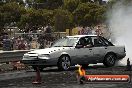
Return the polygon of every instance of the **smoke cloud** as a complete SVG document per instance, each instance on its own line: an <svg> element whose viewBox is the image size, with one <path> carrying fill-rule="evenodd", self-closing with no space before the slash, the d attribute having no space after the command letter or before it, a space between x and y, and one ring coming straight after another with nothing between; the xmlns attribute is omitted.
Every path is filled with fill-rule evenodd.
<svg viewBox="0 0 132 88"><path fill-rule="evenodd" d="M111 39L115 45L125 45L126 50L126 54L127 54L125 58L123 60L119 61L118 65L126 65L127 61L127 57L128 59L129 57L132 64L132 6L126 5L125 5L121 2L117 2L113 7L110 11L109 9L108 16L108 20L110 28L111 35Z"/></svg>

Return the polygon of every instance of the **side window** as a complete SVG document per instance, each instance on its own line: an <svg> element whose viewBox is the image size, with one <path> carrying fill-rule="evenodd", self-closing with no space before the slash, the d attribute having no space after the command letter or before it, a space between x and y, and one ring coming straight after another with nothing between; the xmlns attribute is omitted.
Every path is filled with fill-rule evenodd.
<svg viewBox="0 0 132 88"><path fill-rule="evenodd" d="M107 46L113 46L113 44L103 37L101 37L101 38Z"/></svg>
<svg viewBox="0 0 132 88"><path fill-rule="evenodd" d="M80 45L86 45L86 39L85 38L81 38L77 44Z"/></svg>
<svg viewBox="0 0 132 88"><path fill-rule="evenodd" d="M94 46L96 47L100 47L105 45L103 41L99 38L95 37L97 38L94 38Z"/></svg>
<svg viewBox="0 0 132 88"><path fill-rule="evenodd" d="M86 40L87 45L89 45L93 46L92 38L91 37L87 37Z"/></svg>
<svg viewBox="0 0 132 88"><path fill-rule="evenodd" d="M78 45L84 45L82 46L92 45L93 46L92 38L90 37L84 37L80 39L78 43Z"/></svg>

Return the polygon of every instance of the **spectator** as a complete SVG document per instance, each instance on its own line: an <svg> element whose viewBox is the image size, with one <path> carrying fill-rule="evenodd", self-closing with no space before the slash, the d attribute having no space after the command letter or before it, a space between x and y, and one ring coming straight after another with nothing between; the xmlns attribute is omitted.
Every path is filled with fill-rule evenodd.
<svg viewBox="0 0 132 88"><path fill-rule="evenodd" d="M91 35L92 33L92 31L90 27L87 27L86 29L86 33L87 35Z"/></svg>
<svg viewBox="0 0 132 88"><path fill-rule="evenodd" d="M22 40L19 42L18 49L21 50L25 50L26 47L24 43L24 40Z"/></svg>
<svg viewBox="0 0 132 88"><path fill-rule="evenodd" d="M85 28L83 27L81 31L81 35L84 35L85 33Z"/></svg>
<svg viewBox="0 0 132 88"><path fill-rule="evenodd" d="M50 27L49 23L45 31L46 35L45 36L46 40L49 40L49 37L51 37L51 31L52 33L51 29L51 25Z"/></svg>
<svg viewBox="0 0 132 88"><path fill-rule="evenodd" d="M45 48L44 47L44 39L45 39L43 35L41 35L40 37L39 35L38 42L40 44L39 49Z"/></svg>
<svg viewBox="0 0 132 88"><path fill-rule="evenodd" d="M12 49L12 42L8 37L8 35L5 35L3 41L3 49L4 51L8 51Z"/></svg>
<svg viewBox="0 0 132 88"><path fill-rule="evenodd" d="M101 36L103 34L101 30L100 26L98 26L95 32L96 32L96 35Z"/></svg>

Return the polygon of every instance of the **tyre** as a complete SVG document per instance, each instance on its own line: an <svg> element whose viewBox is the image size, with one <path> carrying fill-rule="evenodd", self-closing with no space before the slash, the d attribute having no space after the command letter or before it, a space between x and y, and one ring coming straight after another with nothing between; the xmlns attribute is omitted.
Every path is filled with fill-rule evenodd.
<svg viewBox="0 0 132 88"><path fill-rule="evenodd" d="M37 68L38 67L40 71L43 71L44 67L42 66L32 66L32 67L36 72Z"/></svg>
<svg viewBox="0 0 132 88"><path fill-rule="evenodd" d="M64 71L69 70L71 64L70 57L68 55L65 55L61 56L58 62L58 69L61 70L66 70Z"/></svg>
<svg viewBox="0 0 132 88"><path fill-rule="evenodd" d="M114 54L107 54L104 59L103 64L107 67L111 67L115 65L116 57Z"/></svg>

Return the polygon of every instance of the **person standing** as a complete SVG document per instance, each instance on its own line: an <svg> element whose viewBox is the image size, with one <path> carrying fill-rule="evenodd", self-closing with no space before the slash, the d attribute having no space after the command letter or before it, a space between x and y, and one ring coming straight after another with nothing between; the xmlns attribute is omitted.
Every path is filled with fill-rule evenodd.
<svg viewBox="0 0 132 88"><path fill-rule="evenodd" d="M95 31L97 36L102 36L102 34L103 34L100 26L98 26L96 30L97 31Z"/></svg>
<svg viewBox="0 0 132 88"><path fill-rule="evenodd" d="M3 50L6 51L10 51L12 48L12 43L8 36L9 35L5 35L5 38L3 40Z"/></svg>

